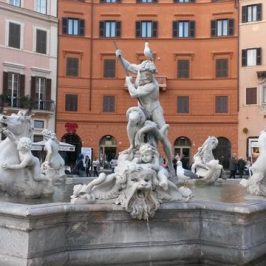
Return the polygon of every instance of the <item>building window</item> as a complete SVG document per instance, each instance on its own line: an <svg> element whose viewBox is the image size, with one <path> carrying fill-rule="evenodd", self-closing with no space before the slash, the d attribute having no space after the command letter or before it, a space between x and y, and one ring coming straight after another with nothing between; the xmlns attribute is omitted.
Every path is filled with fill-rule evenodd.
<svg viewBox="0 0 266 266"><path fill-rule="evenodd" d="M103 96L103 112L114 112L115 110L115 96Z"/></svg>
<svg viewBox="0 0 266 266"><path fill-rule="evenodd" d="M10 22L9 25L9 33L8 46L11 47L20 49L21 26L22 25L18 24Z"/></svg>
<svg viewBox="0 0 266 266"><path fill-rule="evenodd" d="M9 4L16 6L21 7L21 0L9 0Z"/></svg>
<svg viewBox="0 0 266 266"><path fill-rule="evenodd" d="M66 76L68 76L77 77L79 74L79 59L77 58L72 57L68 57L66 60Z"/></svg>
<svg viewBox="0 0 266 266"><path fill-rule="evenodd" d="M183 60L178 60L177 63L177 77L180 78L188 78L190 77L189 73L190 67L190 62L189 60L185 60L181 59Z"/></svg>
<svg viewBox="0 0 266 266"><path fill-rule="evenodd" d="M78 96L73 94L66 94L65 97L65 111L76 111L78 110L77 106L78 108Z"/></svg>
<svg viewBox="0 0 266 266"><path fill-rule="evenodd" d="M43 30L37 29L36 32L36 52L39 53L45 54L47 53L46 48L47 50L47 32Z"/></svg>
<svg viewBox="0 0 266 266"><path fill-rule="evenodd" d="M173 37L182 38L196 37L195 36L195 21L174 21L173 24Z"/></svg>
<svg viewBox="0 0 266 266"><path fill-rule="evenodd" d="M39 110L45 110L52 111L53 105L52 107L51 94L51 79L49 79L42 77L31 77L31 97L33 101L33 108Z"/></svg>
<svg viewBox="0 0 266 266"><path fill-rule="evenodd" d="M14 107L22 107L24 106L19 106L19 102L20 98L24 96L25 80L25 76L17 73L9 72L3 72L3 95L5 96L4 100L9 106Z"/></svg>
<svg viewBox="0 0 266 266"><path fill-rule="evenodd" d="M216 96L215 99L215 109L216 113L228 113L228 96Z"/></svg>
<svg viewBox="0 0 266 266"><path fill-rule="evenodd" d="M178 96L177 99L177 113L189 113L189 96Z"/></svg>
<svg viewBox="0 0 266 266"><path fill-rule="evenodd" d="M211 36L213 37L230 36L234 34L234 20L232 19L219 19L217 20L212 20L211 23Z"/></svg>
<svg viewBox="0 0 266 266"><path fill-rule="evenodd" d="M47 0L36 0L36 11L40 13L45 14L47 13Z"/></svg>
<svg viewBox="0 0 266 266"><path fill-rule="evenodd" d="M158 25L157 21L137 21L136 24L136 37L143 38L148 38L157 37L157 29Z"/></svg>
<svg viewBox="0 0 266 266"><path fill-rule="evenodd" d="M100 0L101 3L119 3L122 1L120 0Z"/></svg>
<svg viewBox="0 0 266 266"><path fill-rule="evenodd" d="M39 135L35 134L33 136L33 142L38 142L43 141L43 135Z"/></svg>
<svg viewBox="0 0 266 266"><path fill-rule="evenodd" d="M262 103L265 104L266 104L266 86L263 86L262 91Z"/></svg>
<svg viewBox="0 0 266 266"><path fill-rule="evenodd" d="M63 33L65 34L77 36L84 36L85 24L83 19L69 18L64 18L62 19L63 23Z"/></svg>
<svg viewBox="0 0 266 266"><path fill-rule="evenodd" d="M100 21L100 37L112 38L113 37L120 37L121 33L121 22L119 21Z"/></svg>
<svg viewBox="0 0 266 266"><path fill-rule="evenodd" d="M115 70L116 64L116 60L112 59L105 59L104 62L104 78L114 78L115 76Z"/></svg>
<svg viewBox="0 0 266 266"><path fill-rule="evenodd" d="M255 87L251 87L253 88L246 88L246 103L247 105L252 104L257 104L257 88Z"/></svg>
<svg viewBox="0 0 266 266"><path fill-rule="evenodd" d="M196 1L194 0L174 0L175 3L193 3Z"/></svg>
<svg viewBox="0 0 266 266"><path fill-rule="evenodd" d="M242 52L242 66L251 66L260 65L262 64L261 60L262 56L262 49L260 48L252 48L250 49L243 49Z"/></svg>
<svg viewBox="0 0 266 266"><path fill-rule="evenodd" d="M33 121L34 125L34 129L43 129L44 127L44 121L42 120L35 120Z"/></svg>
<svg viewBox="0 0 266 266"><path fill-rule="evenodd" d="M138 0L135 2L140 3L156 3L159 1L157 0Z"/></svg>
<svg viewBox="0 0 266 266"><path fill-rule="evenodd" d="M228 77L228 59L216 59L216 78L224 78Z"/></svg>
<svg viewBox="0 0 266 266"><path fill-rule="evenodd" d="M262 19L262 4L253 4L255 5L242 6L242 23L256 21L261 21Z"/></svg>

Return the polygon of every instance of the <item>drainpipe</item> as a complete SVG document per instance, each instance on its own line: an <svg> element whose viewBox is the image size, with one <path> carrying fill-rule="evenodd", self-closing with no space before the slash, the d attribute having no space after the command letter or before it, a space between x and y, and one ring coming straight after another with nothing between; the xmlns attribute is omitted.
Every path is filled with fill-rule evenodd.
<svg viewBox="0 0 266 266"><path fill-rule="evenodd" d="M92 72L93 56L93 28L94 24L93 24L94 6L94 2L95 1L91 0L91 18L90 25L91 23L91 28L90 33L91 31L90 46L90 65L89 82L89 111L93 110L92 109L92 76L93 70Z"/></svg>

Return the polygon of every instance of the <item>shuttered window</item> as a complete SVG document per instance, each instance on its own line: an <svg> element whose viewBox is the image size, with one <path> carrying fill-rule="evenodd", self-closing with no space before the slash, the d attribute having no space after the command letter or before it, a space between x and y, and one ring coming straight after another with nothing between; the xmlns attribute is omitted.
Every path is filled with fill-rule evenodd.
<svg viewBox="0 0 266 266"><path fill-rule="evenodd" d="M216 59L216 78L224 78L228 77L228 59Z"/></svg>
<svg viewBox="0 0 266 266"><path fill-rule="evenodd" d="M242 52L242 66L250 66L261 65L262 63L262 49L260 48L252 48L250 49L243 49Z"/></svg>
<svg viewBox="0 0 266 266"><path fill-rule="evenodd" d="M234 34L234 19L219 19L217 20L211 20L211 36L214 37L231 36Z"/></svg>
<svg viewBox="0 0 266 266"><path fill-rule="evenodd" d="M114 78L116 73L115 74L116 60L112 59L105 59L104 62L104 77L107 78Z"/></svg>
<svg viewBox="0 0 266 266"><path fill-rule="evenodd" d="M103 96L103 112L114 112L115 110L115 96Z"/></svg>
<svg viewBox="0 0 266 266"><path fill-rule="evenodd" d="M178 38L191 38L195 37L195 21L174 21L173 24L173 37Z"/></svg>
<svg viewBox="0 0 266 266"><path fill-rule="evenodd" d="M77 111L78 109L78 96L74 94L66 94L65 97L65 111Z"/></svg>
<svg viewBox="0 0 266 266"><path fill-rule="evenodd" d="M99 27L100 37L110 38L115 37L120 37L121 33L121 22L119 21L100 21L99 23Z"/></svg>
<svg viewBox="0 0 266 266"><path fill-rule="evenodd" d="M77 77L79 74L79 60L78 58L68 57L66 60L66 75L69 76Z"/></svg>
<svg viewBox="0 0 266 266"><path fill-rule="evenodd" d="M215 99L215 109L216 113L228 113L228 96L216 96Z"/></svg>
<svg viewBox="0 0 266 266"><path fill-rule="evenodd" d="M10 22L9 25L9 33L8 46L11 47L20 49L21 30L21 25L19 24L14 23Z"/></svg>
<svg viewBox="0 0 266 266"><path fill-rule="evenodd" d="M63 34L73 35L80 36L84 36L85 32L85 21L82 19L72 18L68 18L64 17L63 19L62 17L62 30Z"/></svg>
<svg viewBox="0 0 266 266"><path fill-rule="evenodd" d="M157 21L137 21L136 24L136 37L141 38L153 38L157 37L157 33L158 23Z"/></svg>
<svg viewBox="0 0 266 266"><path fill-rule="evenodd" d="M178 96L177 99L177 113L189 113L189 96Z"/></svg>
<svg viewBox="0 0 266 266"><path fill-rule="evenodd" d="M43 30L37 29L36 32L36 52L39 53L45 54L47 53L46 48L47 50L47 32Z"/></svg>
<svg viewBox="0 0 266 266"><path fill-rule="evenodd" d="M251 87L253 88L246 88L246 103L247 105L252 104L257 104L257 88L255 87Z"/></svg>
<svg viewBox="0 0 266 266"><path fill-rule="evenodd" d="M262 19L262 4L253 4L255 5L242 6L242 23L256 21L261 21Z"/></svg>
<svg viewBox="0 0 266 266"><path fill-rule="evenodd" d="M178 60L177 63L177 77L180 78L189 78L190 76L189 70L190 68L190 61L188 60Z"/></svg>

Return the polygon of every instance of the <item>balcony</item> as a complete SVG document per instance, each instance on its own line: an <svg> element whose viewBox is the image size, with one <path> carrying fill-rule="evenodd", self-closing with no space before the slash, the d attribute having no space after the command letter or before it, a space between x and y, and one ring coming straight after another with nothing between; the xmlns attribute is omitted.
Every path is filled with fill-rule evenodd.
<svg viewBox="0 0 266 266"><path fill-rule="evenodd" d="M44 113L42 114L48 113L50 114L54 112L55 108L55 104L53 100L36 101L32 101L29 97L14 98L8 97L10 96L4 97L2 96L0 99L0 103L1 109L3 109L7 111L16 111L20 109L27 109L31 108L33 112L38 113Z"/></svg>

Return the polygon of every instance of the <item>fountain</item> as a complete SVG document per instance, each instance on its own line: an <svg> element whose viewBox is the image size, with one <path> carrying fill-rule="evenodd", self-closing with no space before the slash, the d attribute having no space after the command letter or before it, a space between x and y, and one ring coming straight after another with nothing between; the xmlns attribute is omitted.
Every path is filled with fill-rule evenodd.
<svg viewBox="0 0 266 266"><path fill-rule="evenodd" d="M131 78L126 78L131 96L137 98L140 103L137 107L132 107L127 111L128 123L129 149L121 153L117 167L112 175L101 174L95 179L67 178L66 183L54 188L53 202L45 198L28 200L2 197L0 205L0 265L16 266L21 265L41 265L102 266L106 265L121 266L127 265L152 266L172 265L217 266L262 266L266 264L266 202L264 197L247 195L244 187L238 184L238 180L227 180L221 183L217 180L210 186L196 184L193 190L193 198L189 188L176 186L177 181L169 159L172 155L167 136L168 126L164 121L159 103L155 102L159 112L158 116L147 118L142 105L146 103L134 89L138 91ZM157 148L161 142L170 165L168 171L160 165L160 153ZM146 66L153 72L154 64L146 44L146 55L149 61ZM127 70L132 65L124 60L120 52L116 54ZM152 78L152 85L156 86L156 81L149 73L142 73L148 81ZM17 153L15 144L12 152ZM201 171L195 170L195 175ZM144 82L143 86L150 85ZM140 85L142 81L137 79Z"/></svg>

